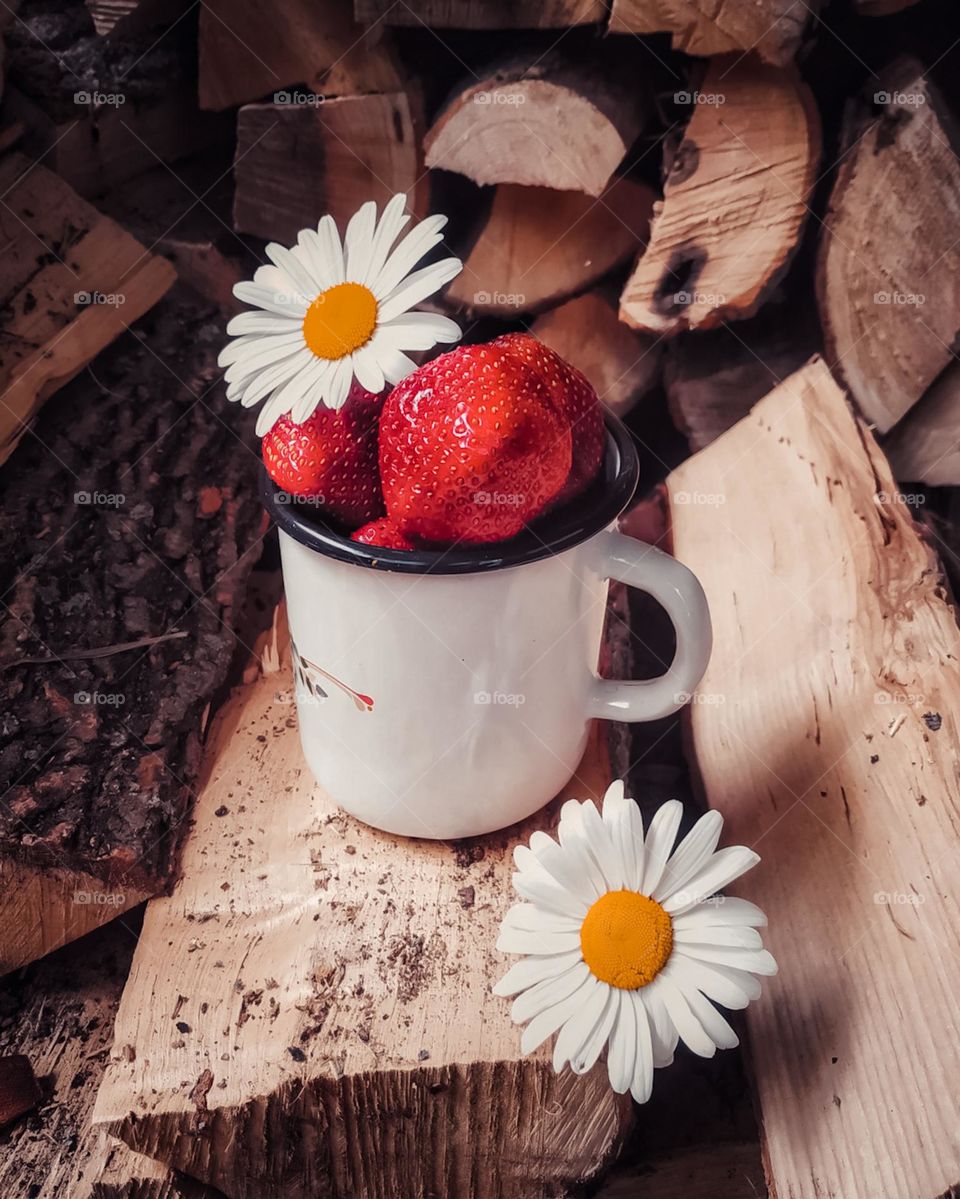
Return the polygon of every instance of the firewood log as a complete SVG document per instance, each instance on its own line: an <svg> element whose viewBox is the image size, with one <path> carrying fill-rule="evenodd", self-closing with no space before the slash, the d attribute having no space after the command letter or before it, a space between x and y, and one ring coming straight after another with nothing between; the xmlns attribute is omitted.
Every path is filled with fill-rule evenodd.
<svg viewBox="0 0 960 1199"><path fill-rule="evenodd" d="M469 29L533 29L559 28L602 21L607 17L605 0L417 0L414 4L398 3L393 0L354 0L355 17L359 21L372 23L379 21L394 25L430 26Z"/></svg>
<svg viewBox="0 0 960 1199"><path fill-rule="evenodd" d="M674 424L683 432L693 450L702 449L745 416L756 402L801 366L819 349L819 337L804 308L793 297L766 305L754 319L704 332L683 334L667 344L664 365L664 383Z"/></svg>
<svg viewBox="0 0 960 1199"><path fill-rule="evenodd" d="M415 97L402 93L336 98L314 106L291 103L245 105L238 114L234 227L239 231L292 243L301 228L316 225L319 215L327 211L343 223L368 199L383 204L396 192L406 192L412 211L424 216L427 202L426 180L422 170L418 138L422 127L420 105Z"/></svg>
<svg viewBox="0 0 960 1199"><path fill-rule="evenodd" d="M932 485L960 485L960 364L953 360L919 401L893 429L883 445L896 478L904 482L920 482Z"/></svg>
<svg viewBox="0 0 960 1199"><path fill-rule="evenodd" d="M446 291L447 301L480 312L508 316L523 312L536 312L589 288L612 269L629 258L646 239L654 195L646 185L618 177L598 200L577 192L564 192L506 184L498 186L462 271Z"/></svg>
<svg viewBox="0 0 960 1199"><path fill-rule="evenodd" d="M254 101L302 84L305 94L335 95L398 91L403 85L400 69L381 26L367 31L353 20L350 0L286 0L277 6L266 6L257 0L204 0L199 9L199 99L201 107L219 110Z"/></svg>
<svg viewBox="0 0 960 1199"><path fill-rule="evenodd" d="M929 1199L949 1193L960 1176L953 1081L960 1072L960 1046L954 1033L960 962L954 952L960 879L955 868L955 814L960 803L956 751L960 702L956 615L942 593L939 567L899 497L888 465L865 424L854 417L822 360L816 360L781 384L725 436L681 466L668 479L673 550L703 582L719 638L688 716L694 761L708 802L725 815L724 843L753 845L764 859L735 888L765 911L779 972L745 1013L770 1193L804 1199L834 1195L854 1199L907 1195Z"/></svg>
<svg viewBox="0 0 960 1199"><path fill-rule="evenodd" d="M50 12L33 10L8 29L8 85L4 98L7 116L24 124L23 148L86 197L95 197L141 172L200 151L229 136L231 121L211 114L198 114L190 64L193 50L187 21L158 37L153 30L117 40L98 37L86 7L74 4Z"/></svg>
<svg viewBox="0 0 960 1199"><path fill-rule="evenodd" d="M650 240L623 292L620 317L634 327L671 336L683 329L708 328L753 315L783 274L798 244L819 157L819 123L809 91L792 72L774 69L749 58L711 62L700 89L688 93L695 109L670 167L662 200L655 209Z"/></svg>
<svg viewBox="0 0 960 1199"><path fill-rule="evenodd" d="M234 694L214 724L207 750L209 771L183 858L183 876L171 896L150 905L114 1030L117 1045L134 1044L135 1057L114 1054L97 1098L94 1123L144 1153L222 1190L233 1199L302 1199L319 1194L355 1199L435 1193L466 1199L527 1199L574 1189L596 1176L616 1149L630 1108L611 1092L602 1065L586 1076L554 1075L545 1049L523 1059L508 1006L488 994L506 962L494 949L498 924L510 903L513 845L558 818L556 805L512 831L464 843L411 841L380 834L339 811L306 774L297 741L286 629L280 620L260 653L265 672ZM596 795L606 785L610 764L598 734L569 790L579 796Z"/></svg>
<svg viewBox="0 0 960 1199"><path fill-rule="evenodd" d="M114 36L147 30L161 26L170 26L186 13L190 0L85 0L85 4L92 18L97 34L101 36Z"/></svg>
<svg viewBox="0 0 960 1199"><path fill-rule="evenodd" d="M623 416L655 385L659 377L663 345L656 338L630 329L618 320L615 301L604 291L598 290L587 293L546 312L537 318L531 327L531 332L580 370L594 386L601 400L618 415Z"/></svg>
<svg viewBox="0 0 960 1199"><path fill-rule="evenodd" d="M0 622L0 709L9 714L0 748L0 974L108 921L169 884L198 764L205 710L224 680L234 648L233 632L248 573L260 551L262 511L256 496L256 455L226 403L215 364L223 323L209 305L174 296L44 406L34 429L0 470L0 574L9 584Z"/></svg>
<svg viewBox="0 0 960 1199"><path fill-rule="evenodd" d="M753 3L718 4L709 0L613 0L609 28L610 32L638 34L670 32L675 48L696 56L712 56L735 52L755 51L764 62L782 66L794 57L809 18L819 7L818 0L797 5L790 0L759 0Z"/></svg>
<svg viewBox="0 0 960 1199"><path fill-rule="evenodd" d="M581 191L599 197L643 126L645 97L636 77L636 64L623 56L599 55L574 61L554 53L537 57L513 58L490 66L483 76L456 94L437 119L424 140L426 166L461 173L479 184L512 183Z"/></svg>
<svg viewBox="0 0 960 1199"><path fill-rule="evenodd" d="M0 190L5 197L0 212L0 231L5 249L0 265L0 289L7 315L3 347L0 351L0 389L4 398L0 412L0 465L9 457L45 399L71 379L103 349L166 293L176 277L169 263L150 254L135 239L77 195L56 175L16 153L0 160Z"/></svg>
<svg viewBox="0 0 960 1199"><path fill-rule="evenodd" d="M848 117L845 136L848 149L836 178L820 244L818 267L818 296L828 358L835 372L845 383L864 415L881 431L887 431L913 405L953 359L952 347L960 326L960 164L955 153L960 141L939 93L917 62L904 58L881 76L874 95L882 113L865 119L856 108Z"/></svg>

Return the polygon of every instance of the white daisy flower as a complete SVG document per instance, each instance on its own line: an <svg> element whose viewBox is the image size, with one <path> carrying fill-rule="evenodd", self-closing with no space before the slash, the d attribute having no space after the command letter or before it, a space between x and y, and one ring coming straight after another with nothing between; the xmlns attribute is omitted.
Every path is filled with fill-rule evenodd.
<svg viewBox="0 0 960 1199"><path fill-rule="evenodd" d="M723 820L717 811L705 813L671 854L682 817L682 805L673 799L655 812L645 836L639 809L617 781L607 789L601 816L593 802L568 801L562 809L557 842L540 830L515 851L514 887L527 901L508 910L496 945L503 953L527 954L492 989L499 996L516 995L511 1013L515 1022L525 1024L520 1048L528 1054L557 1032L552 1064L558 1073L568 1061L576 1074L590 1071L606 1045L611 1088L644 1104L651 1095L654 1068L670 1065L679 1039L704 1058L738 1044L737 1035L713 1003L739 1010L761 994L757 975L775 975L778 966L756 930L767 918L753 902L715 894L760 861L758 855L742 845L716 851Z"/></svg>
<svg viewBox="0 0 960 1199"><path fill-rule="evenodd" d="M272 242L264 251L273 264L260 267L252 280L235 285L234 295L259 309L234 316L226 330L235 339L220 353L219 364L226 369L227 397L248 407L264 400L255 431L263 437L281 415L288 413L300 424L322 403L335 410L345 403L353 379L374 395L405 377L416 365L406 354L458 340L461 329L448 317L410 310L444 285L463 269L459 259L451 257L413 271L417 263L439 243L447 218L436 214L416 224L397 245L393 246L410 218L404 211L406 196L398 193L387 203L378 222L376 203L367 201L350 219L342 245L334 218L324 215L316 229L303 229L291 249Z"/></svg>

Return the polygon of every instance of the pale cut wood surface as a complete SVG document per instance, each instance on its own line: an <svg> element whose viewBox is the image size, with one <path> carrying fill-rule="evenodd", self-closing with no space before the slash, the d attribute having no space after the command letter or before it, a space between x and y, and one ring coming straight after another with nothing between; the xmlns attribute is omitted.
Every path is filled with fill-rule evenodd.
<svg viewBox="0 0 960 1199"><path fill-rule="evenodd" d="M319 105L283 104L253 104L242 107L238 115L235 177L234 227L239 231L291 245L302 227L315 226L321 213L330 212L342 228L363 202L373 199L381 206L396 192L406 192L411 209L418 215L425 215L426 189L418 142L422 121L418 99L406 92L330 99Z"/></svg>
<svg viewBox="0 0 960 1199"><path fill-rule="evenodd" d="M44 399L72 378L104 348L165 294L176 278L174 270L167 260L153 256L113 221L99 213L53 173L16 153L0 161L0 192L4 197L0 220L0 234L5 248L0 269L0 291L6 313L6 334L0 354L0 465L9 457ZM80 296L111 297L111 302L84 303Z"/></svg>
<svg viewBox="0 0 960 1199"><path fill-rule="evenodd" d="M544 313L535 320L530 332L579 369L593 385L602 401L618 415L623 416L654 386L659 378L663 346L658 338L631 329L618 319L615 301L604 291L599 289L584 294Z"/></svg>
<svg viewBox="0 0 960 1199"><path fill-rule="evenodd" d="M492 63L481 78L471 82L450 100L425 137L425 165L461 173L481 185L511 183L578 191L599 197L640 132L644 115L644 94L633 64L600 55L575 63L556 54Z"/></svg>
<svg viewBox="0 0 960 1199"><path fill-rule="evenodd" d="M791 0L645 0L613 0L609 28L612 33L644 33L671 32L674 47L691 55L712 56L738 51L755 51L763 61L782 66L792 59L798 47L807 22L819 6L817 2L796 4Z"/></svg>
<svg viewBox="0 0 960 1199"><path fill-rule="evenodd" d="M960 707L957 622L940 589L939 570L896 492L887 463L867 429L854 416L822 361L815 359L780 385L734 428L671 474L668 481L673 550L701 579L710 603L716 636L713 656L690 712L692 749L707 800L725 815L725 841L753 846L764 859L737 887L769 914L769 945L781 968L746 1015L771 1194L781 1199L935 1199L960 1180L955 1079L960 1071L955 999L960 989L957 712Z"/></svg>
<svg viewBox="0 0 960 1199"><path fill-rule="evenodd" d="M265 5L256 0L204 0L199 11L199 101L202 108L221 109L267 97L294 84L313 90L341 94L341 86L330 84L325 75L333 69L339 80L349 64L352 92L396 91L402 84L400 71L379 29L367 32L353 20L350 0L288 0L276 5Z"/></svg>
<svg viewBox="0 0 960 1199"><path fill-rule="evenodd" d="M896 478L903 482L921 482L931 485L960 485L960 363L952 361L919 401L893 429L883 445Z"/></svg>
<svg viewBox="0 0 960 1199"><path fill-rule="evenodd" d="M688 94L699 97L665 183L663 199L655 207L650 240L621 297L621 318L631 326L669 335L684 329L706 328L752 315L784 272L798 244L819 157L819 119L809 91L797 75L747 59L713 61L699 87Z"/></svg>
<svg viewBox="0 0 960 1199"><path fill-rule="evenodd" d="M464 269L446 291L448 301L480 312L513 317L522 312L536 312L590 287L618 264L626 261L647 238L654 194L646 185L618 177L601 197L507 184L497 186L490 210L464 263Z"/></svg>
<svg viewBox="0 0 960 1199"><path fill-rule="evenodd" d="M960 166L953 120L919 63L904 59L875 81L875 95L888 97L879 118L849 120L844 137L852 146L839 168L819 245L818 298L828 357L854 397L861 411L882 433L888 430L918 399L953 358L952 346L960 325Z"/></svg>
<svg viewBox="0 0 960 1199"><path fill-rule="evenodd" d="M382 21L387 24L475 29L559 28L604 20L606 16L605 0L418 0L414 3L399 3L395 0L353 0L357 20L364 22Z"/></svg>
<svg viewBox="0 0 960 1199"><path fill-rule="evenodd" d="M231 1199L454 1194L461 1198L560 1196L601 1170L619 1146L629 1118L629 1103L611 1094L602 1065L586 1076L554 1075L545 1049L523 1060L507 1003L488 993L508 962L494 950L498 923L512 901L512 846L557 816L557 805L509 833L457 844L399 840L362 826L337 809L308 778L299 749L285 631L279 623L263 655L265 673L233 696L213 726L194 827L183 852L183 877L171 896L150 905L116 1023L115 1044L135 1046L135 1057L115 1052L98 1096L93 1122L137 1150L217 1187ZM608 758L595 752L569 791L597 795L608 779Z"/></svg>

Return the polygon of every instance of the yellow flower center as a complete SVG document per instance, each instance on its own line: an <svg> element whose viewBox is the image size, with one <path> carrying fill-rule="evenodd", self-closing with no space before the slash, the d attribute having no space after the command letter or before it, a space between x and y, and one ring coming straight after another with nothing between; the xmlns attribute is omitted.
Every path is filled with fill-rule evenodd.
<svg viewBox="0 0 960 1199"><path fill-rule="evenodd" d="M593 903L583 921L580 935L583 960L596 978L618 988L634 990L650 983L670 958L673 942L672 922L669 914L654 900L629 890L607 892Z"/></svg>
<svg viewBox="0 0 960 1199"><path fill-rule="evenodd" d="M307 347L318 357L331 360L339 359L357 350L369 340L376 326L378 307L376 299L366 286L353 282L344 282L327 289L320 293L309 307L303 321L303 334Z"/></svg>

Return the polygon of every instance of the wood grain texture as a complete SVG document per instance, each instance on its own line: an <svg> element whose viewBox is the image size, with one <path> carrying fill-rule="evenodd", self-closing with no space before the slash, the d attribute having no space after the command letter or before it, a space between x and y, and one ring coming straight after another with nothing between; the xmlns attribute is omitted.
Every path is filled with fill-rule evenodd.
<svg viewBox="0 0 960 1199"><path fill-rule="evenodd" d="M941 590L939 569L896 492L887 462L821 361L816 358L763 399L748 417L668 477L673 551L700 576L710 602L716 635L713 657L689 713L692 749L707 800L725 815L725 840L754 846L765 860L743 880L741 890L769 915L769 944L781 968L746 1014L771 1193L783 1199L900 1197L935 1199L960 1178L953 1079L960 1069L960 1049L954 1034L958 967L958 707L960 700L957 621Z"/></svg>
<svg viewBox="0 0 960 1199"><path fill-rule="evenodd" d="M920 482L935 486L960 486L960 363L952 361L918 402L894 428L884 442L884 448L896 478L903 482Z"/></svg>
<svg viewBox="0 0 960 1199"><path fill-rule="evenodd" d="M183 860L183 878L170 897L151 904L116 1023L116 1045L135 1045L135 1058L114 1054L97 1099L94 1122L135 1149L216 1187L231 1199L303 1199L323 1196L386 1197L435 1193L475 1197L563 1195L604 1168L624 1134L630 1107L610 1092L602 1067L581 1078L554 1075L545 1051L523 1060L507 1003L489 996L489 987L507 962L493 950L499 920L511 902L512 847L535 826L556 819L557 806L512 832L460 844L402 841L364 827L339 811L307 777L298 744L285 630L279 622L263 653L264 674L232 697L212 729L206 775ZM594 754L571 789L596 795L609 777L608 759L594 738Z"/></svg>
<svg viewBox="0 0 960 1199"><path fill-rule="evenodd" d="M357 20L370 23L380 21L389 24L434 27L438 28L489 29L559 28L603 21L606 16L605 0L417 0L414 4L398 3L394 0L353 0Z"/></svg>
<svg viewBox="0 0 960 1199"><path fill-rule="evenodd" d="M234 228L291 245L302 227L315 226L320 213L331 213L342 228L362 203L372 199L382 206L395 192L406 192L411 209L420 216L425 214L426 180L421 167L419 140L422 125L419 101L405 92L333 99L316 106L287 103L245 105L238 114L235 172Z"/></svg>
<svg viewBox="0 0 960 1199"><path fill-rule="evenodd" d="M15 152L0 161L0 189L5 197L0 217L0 233L5 249L0 266L0 294L6 315L6 334L0 354L0 466L10 456L41 404L164 295L176 278L173 267L165 260L154 256L109 218L103 216L48 169Z"/></svg>
<svg viewBox="0 0 960 1199"><path fill-rule="evenodd" d="M617 265L627 260L647 238L654 193L645 185L618 177L602 196L594 199L581 193L503 184L496 189L492 204L469 252L465 256L463 272L447 288L446 300L477 312L514 317L519 312L538 312L592 286Z"/></svg>
<svg viewBox="0 0 960 1199"><path fill-rule="evenodd" d="M609 28L611 33L645 33L670 32L675 48L695 56L714 56L736 51L755 51L763 61L782 66L791 61L796 52L808 21L820 5L816 2L797 5L790 0L759 0L749 3L739 0L613 0Z"/></svg>
<svg viewBox="0 0 960 1199"><path fill-rule="evenodd" d="M751 58L712 61L698 90L689 92L695 107L683 139L672 161L662 201L656 204L649 243L625 287L621 300L621 318L632 326L671 336L684 329L708 328L753 315L783 274L798 244L819 157L819 120L809 91L794 73L765 66Z"/></svg>
<svg viewBox="0 0 960 1199"><path fill-rule="evenodd" d="M853 111L844 133L849 149L837 174L819 247L818 297L828 359L853 396L862 412L882 433L888 430L918 399L953 358L952 346L960 328L960 246L956 235L960 214L960 167L957 135L941 98L918 63L905 58L882 75L876 85L876 96L885 97L879 118Z"/></svg>
<svg viewBox="0 0 960 1199"><path fill-rule="evenodd" d="M630 329L618 319L615 300L605 291L599 289L584 294L544 313L535 320L530 329L531 333L580 370L592 384L603 403L620 416L625 416L658 382L662 357L662 346L658 338Z"/></svg>
<svg viewBox="0 0 960 1199"><path fill-rule="evenodd" d="M480 185L510 183L578 191L599 197L640 132L644 116L644 95L634 64L600 53L574 62L556 53L492 63L480 79L473 80L452 98L427 133L424 144L426 166L459 172Z"/></svg>

